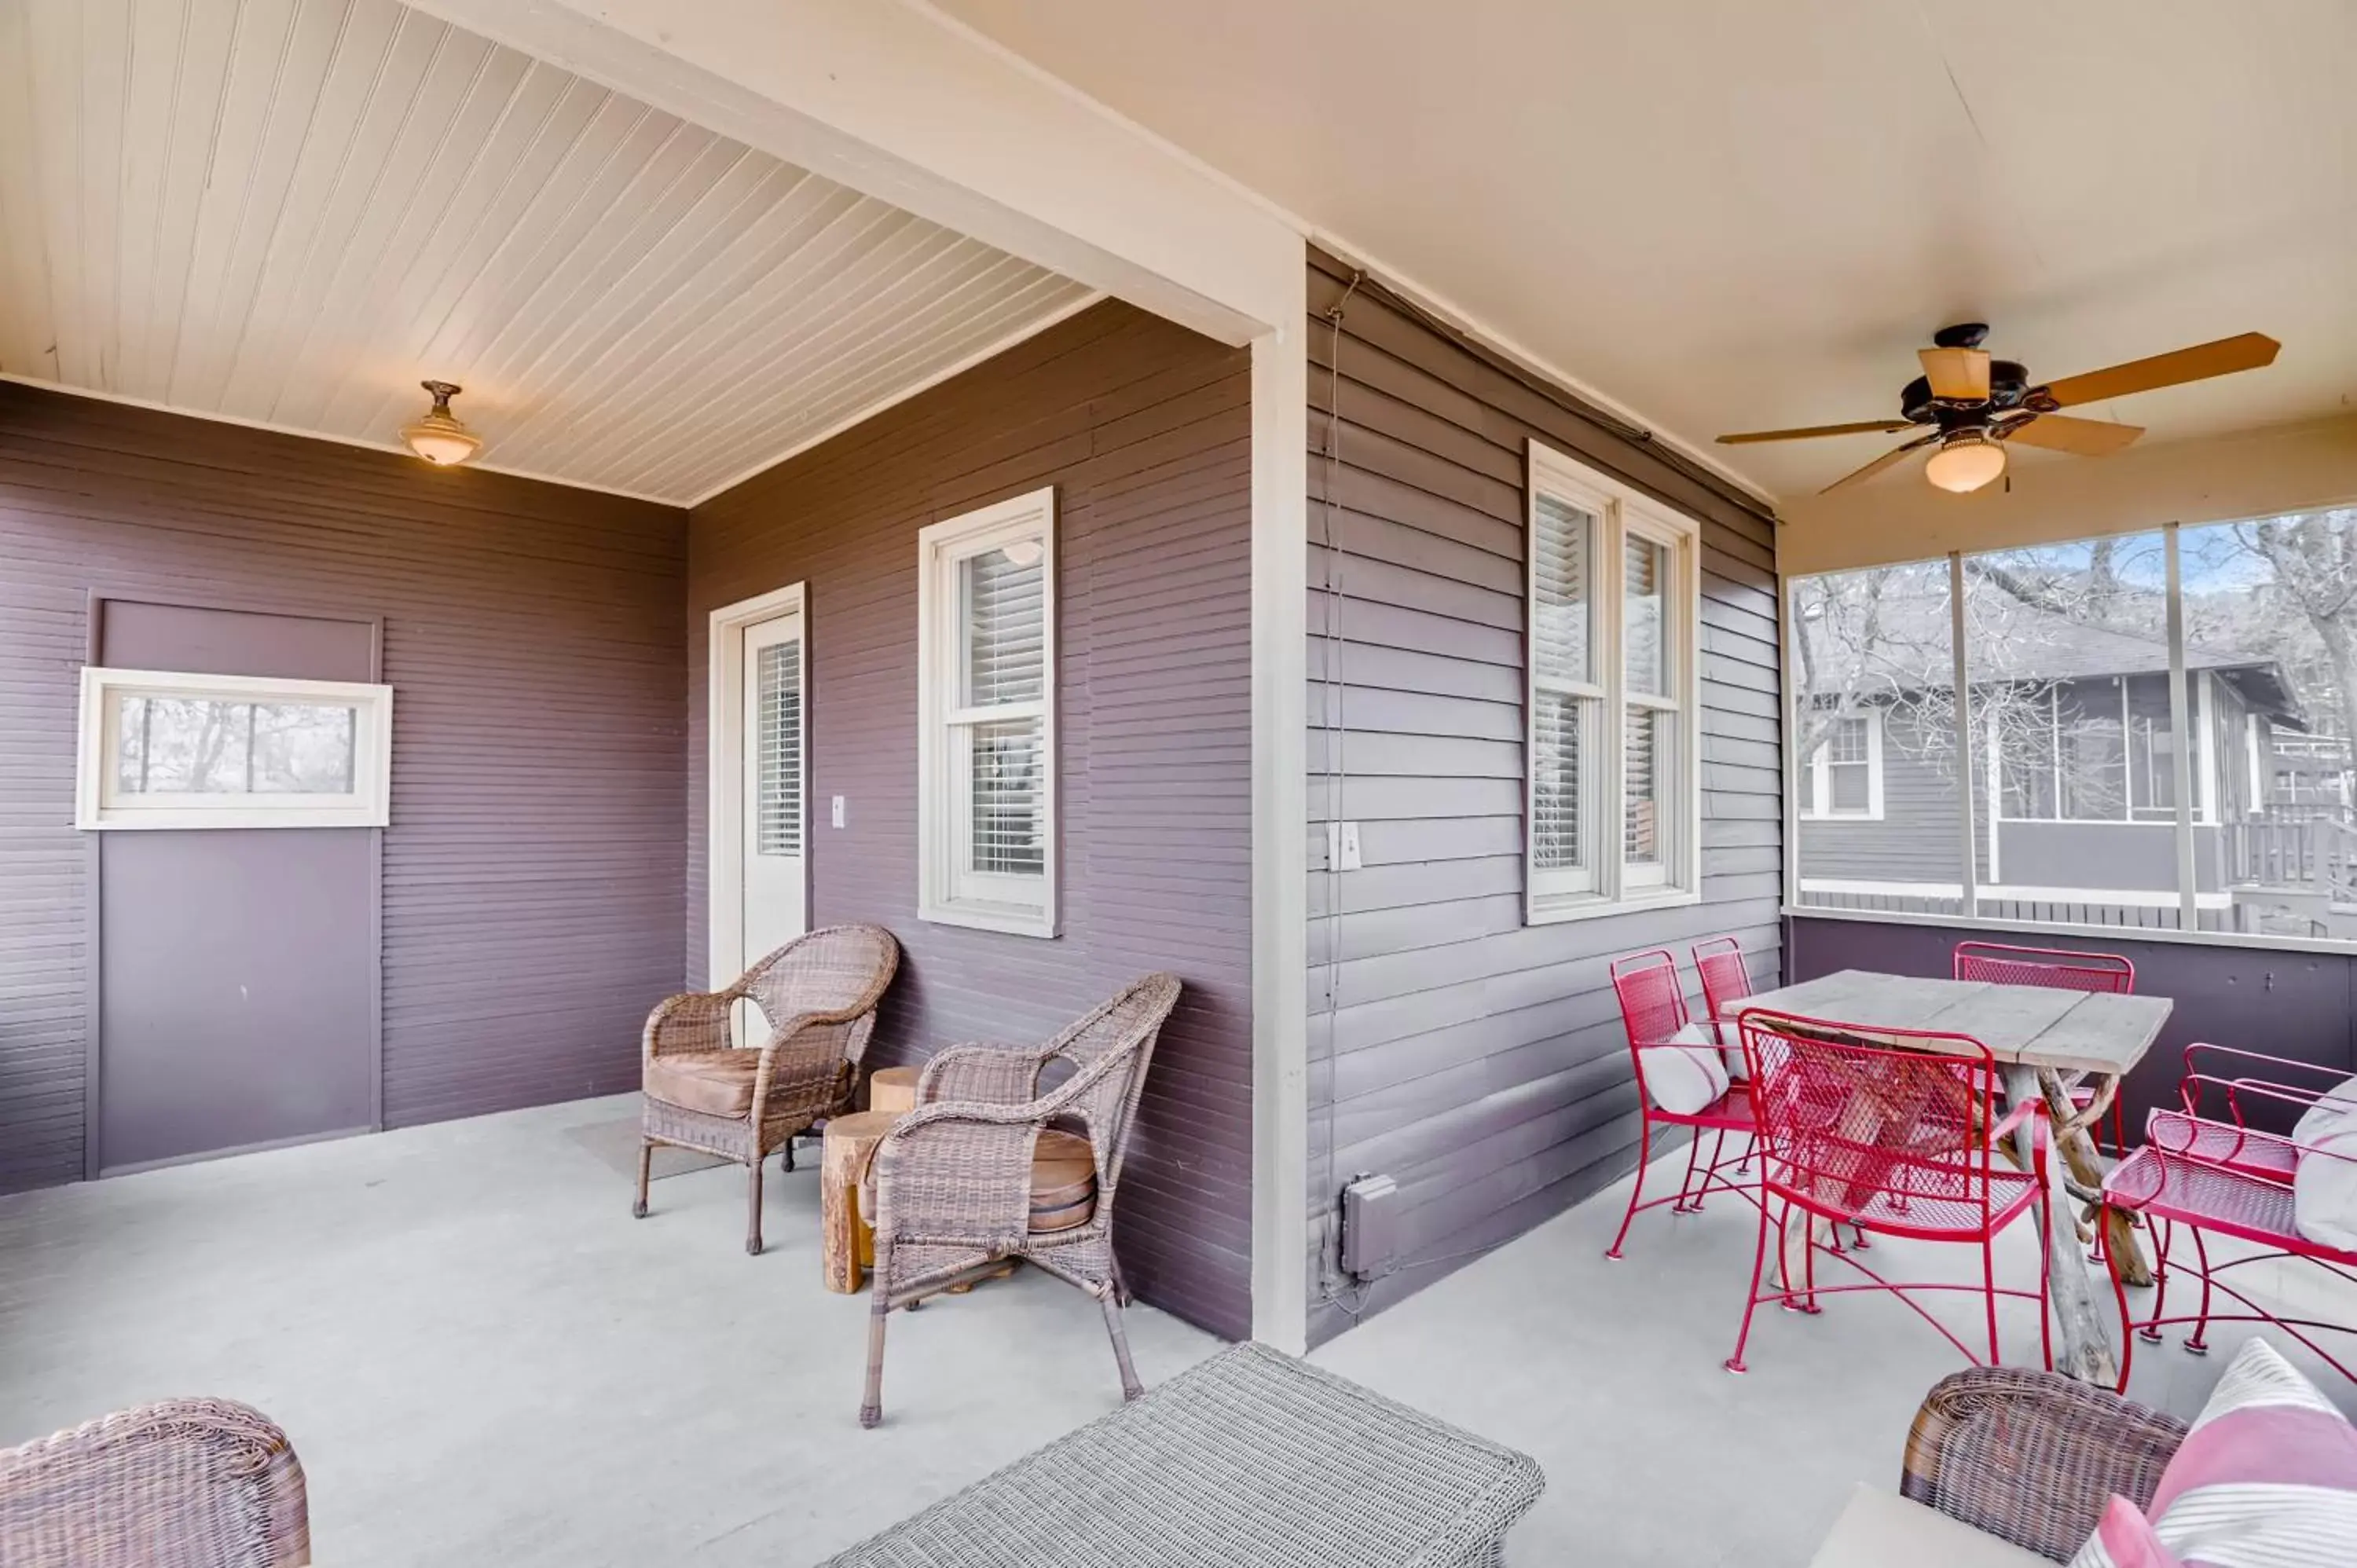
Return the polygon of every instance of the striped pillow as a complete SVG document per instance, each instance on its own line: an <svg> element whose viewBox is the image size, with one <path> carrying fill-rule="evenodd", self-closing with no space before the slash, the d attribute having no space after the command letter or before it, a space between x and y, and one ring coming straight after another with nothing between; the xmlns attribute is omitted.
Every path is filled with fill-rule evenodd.
<svg viewBox="0 0 2357 1568"><path fill-rule="evenodd" d="M2244 1343L2162 1476L2147 1516L2115 1497L2093 1537L2072 1561L2071 1568L2283 1568L2357 1563L2357 1433L2325 1397L2263 1339Z"/></svg>

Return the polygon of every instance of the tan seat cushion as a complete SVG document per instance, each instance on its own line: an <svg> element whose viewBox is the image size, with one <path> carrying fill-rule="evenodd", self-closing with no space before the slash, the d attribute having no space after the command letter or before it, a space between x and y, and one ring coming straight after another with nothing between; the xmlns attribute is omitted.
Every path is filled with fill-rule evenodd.
<svg viewBox="0 0 2357 1568"><path fill-rule="evenodd" d="M1084 1226L1093 1217L1096 1187L1093 1155L1086 1138L1058 1130L1042 1130L1035 1145L1028 1227L1034 1234L1059 1231ZM877 1210L874 1168L872 1161L862 1170L859 1200L862 1213L872 1218Z"/></svg>
<svg viewBox="0 0 2357 1568"><path fill-rule="evenodd" d="M1861 1484L1812 1563L1812 1568L2053 1568L2049 1560L1906 1498Z"/></svg>
<svg viewBox="0 0 2357 1568"><path fill-rule="evenodd" d="M749 1113L760 1053L751 1050L726 1049L713 1051L675 1053L657 1057L644 1066L643 1090L656 1100L691 1111L722 1117L744 1117Z"/></svg>

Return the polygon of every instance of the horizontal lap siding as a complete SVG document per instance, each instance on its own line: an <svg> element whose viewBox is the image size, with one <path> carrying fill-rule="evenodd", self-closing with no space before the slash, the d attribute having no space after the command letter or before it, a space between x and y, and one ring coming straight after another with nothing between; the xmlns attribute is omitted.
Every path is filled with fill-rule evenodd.
<svg viewBox="0 0 2357 1568"><path fill-rule="evenodd" d="M799 580L809 590L812 918L877 921L901 939L905 961L886 1003L871 1062L915 1061L958 1039L1039 1042L1132 979L1169 969L1186 986L1154 1057L1123 1188L1120 1247L1129 1282L1143 1297L1232 1337L1250 1332L1250 429L1248 356L1118 304L1101 305L694 510L688 631L693 690L703 691L710 610ZM916 918L917 532L925 525L1052 482L1059 493L1061 937L1051 941L929 924ZM690 979L700 984L706 949L704 708L692 716ZM845 828L827 826L829 801L845 799Z"/></svg>
<svg viewBox="0 0 2357 1568"><path fill-rule="evenodd" d="M1613 955L1727 932L1739 936L1761 984L1778 975L1781 868L1780 681L1772 530L1766 519L1730 502L1363 288L1345 304L1339 349L1327 308L1343 298L1349 272L1320 261L1310 277L1309 837L1311 1338L1318 1342L1431 1282L1478 1251L1512 1238L1627 1172L1636 1153L1636 1096L1607 969ZM1534 437L1616 475L1702 519L1703 904L1539 928L1523 923L1524 444ZM1361 1295L1335 1273L1333 1209L1340 1184L1361 1172L1390 1174L1402 1188L1404 1271ZM1329 871L1323 822L1360 823L1361 868Z"/></svg>
<svg viewBox="0 0 2357 1568"><path fill-rule="evenodd" d="M384 678L396 691L393 817L383 845L383 1079L386 1123L399 1125L627 1089L636 1084L638 1029L648 1006L674 985L681 963L684 514L674 510L473 470L441 471L388 455L0 384L0 1189L44 1185L81 1176L89 965L84 929L88 849L72 826L76 692L91 595L383 620Z"/></svg>

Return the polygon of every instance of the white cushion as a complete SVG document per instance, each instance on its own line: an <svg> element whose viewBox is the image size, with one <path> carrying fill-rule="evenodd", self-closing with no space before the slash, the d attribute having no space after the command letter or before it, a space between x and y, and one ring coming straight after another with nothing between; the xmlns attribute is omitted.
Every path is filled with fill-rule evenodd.
<svg viewBox="0 0 2357 1568"><path fill-rule="evenodd" d="M2308 1240L2343 1251L2357 1251L2357 1120L2332 1123L2323 1134L2299 1140L2294 1176L2294 1228Z"/></svg>
<svg viewBox="0 0 2357 1568"><path fill-rule="evenodd" d="M2357 1123L2357 1078L2352 1078L2336 1087L2304 1112L2294 1128L2294 1142L2304 1144L2343 1123Z"/></svg>
<svg viewBox="0 0 2357 1568"><path fill-rule="evenodd" d="M1664 1042L1646 1047L1642 1055L1645 1083L1656 1108L1676 1115L1695 1115L1706 1109L1727 1092L1730 1080L1714 1034L1706 1024L1689 1024Z"/></svg>
<svg viewBox="0 0 2357 1568"><path fill-rule="evenodd" d="M1811 1568L2053 1568L2047 1559L1908 1499L1859 1484L1834 1529L1812 1562Z"/></svg>

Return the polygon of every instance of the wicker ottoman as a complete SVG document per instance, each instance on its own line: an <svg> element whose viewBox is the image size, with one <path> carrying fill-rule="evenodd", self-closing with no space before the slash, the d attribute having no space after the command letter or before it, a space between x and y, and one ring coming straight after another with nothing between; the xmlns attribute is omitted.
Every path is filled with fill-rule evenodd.
<svg viewBox="0 0 2357 1568"><path fill-rule="evenodd" d="M1505 1533L1539 1497L1544 1477L1531 1457L1473 1436L1265 1347L1248 1343L1231 1349L833 1559L828 1568L1346 1568L1501 1563Z"/></svg>

